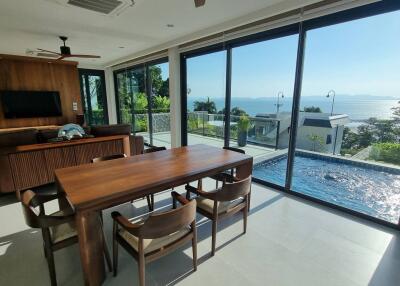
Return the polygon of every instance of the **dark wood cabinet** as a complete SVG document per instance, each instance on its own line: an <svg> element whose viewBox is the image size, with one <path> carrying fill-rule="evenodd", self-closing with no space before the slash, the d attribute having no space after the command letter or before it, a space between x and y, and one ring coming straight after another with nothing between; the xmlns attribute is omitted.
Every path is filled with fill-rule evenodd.
<svg viewBox="0 0 400 286"><path fill-rule="evenodd" d="M10 166L13 175L14 183L16 190L23 190L28 188L32 186L37 186L49 183L51 182L48 175L46 167L46 162L43 151L34 151L30 152L24 152L12 154L9 155Z"/></svg>
<svg viewBox="0 0 400 286"><path fill-rule="evenodd" d="M54 182L54 170L89 163L93 158L106 156L123 153L130 157L130 143L128 135L111 136L83 139L67 142L38 144L18 146L4 150L0 154L0 167L1 171L0 182L0 193L20 191Z"/></svg>

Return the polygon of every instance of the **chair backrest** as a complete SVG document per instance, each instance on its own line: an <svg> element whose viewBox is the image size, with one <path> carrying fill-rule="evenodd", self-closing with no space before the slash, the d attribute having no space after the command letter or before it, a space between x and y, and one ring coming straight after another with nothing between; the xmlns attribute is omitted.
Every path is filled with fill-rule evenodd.
<svg viewBox="0 0 400 286"><path fill-rule="evenodd" d="M251 176L248 177L242 180L231 182L233 183L226 182L219 191L218 190L214 198L218 201L231 201L245 196L249 194L251 187Z"/></svg>
<svg viewBox="0 0 400 286"><path fill-rule="evenodd" d="M42 226L39 216L40 212L40 210L35 209L40 205L35 202L35 198L36 194L32 191L30 190L26 190L28 191L23 192L21 196L21 202L25 221L27 225L33 228L41 228Z"/></svg>
<svg viewBox="0 0 400 286"><path fill-rule="evenodd" d="M127 157L126 154L116 154L114 155L106 156L102 157L98 157L91 160L92 163L96 163L104 161L112 160L116 159L125 158Z"/></svg>
<svg viewBox="0 0 400 286"><path fill-rule="evenodd" d="M166 236L182 229L185 227L189 227L191 223L195 221L196 213L196 202L197 201L193 200L188 203L176 209L171 210L161 213L155 214L151 214L138 231L139 238L152 239Z"/></svg>
<svg viewBox="0 0 400 286"><path fill-rule="evenodd" d="M167 150L166 147L162 146L164 147L152 147L148 149L146 149L145 148L144 153L151 153L161 151Z"/></svg>
<svg viewBox="0 0 400 286"><path fill-rule="evenodd" d="M233 147L223 147L223 149L232 151L237 152L243 154L245 154L245 151L241 149Z"/></svg>

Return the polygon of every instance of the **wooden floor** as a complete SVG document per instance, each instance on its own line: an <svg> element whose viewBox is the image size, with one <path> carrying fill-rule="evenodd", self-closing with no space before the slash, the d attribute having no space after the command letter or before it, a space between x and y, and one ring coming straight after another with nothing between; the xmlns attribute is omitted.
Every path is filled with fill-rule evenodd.
<svg viewBox="0 0 400 286"><path fill-rule="evenodd" d="M247 235L240 235L242 228L240 215L223 222L220 226L217 238L217 254L210 259L209 254L211 243L211 224L199 215L198 226L199 268L194 274L191 270L191 250L189 245L147 266L147 285L205 285L209 286L232 285L339 285L364 285L395 286L400 284L400 234L397 232L290 197L254 184L252 194L252 204ZM24 223L20 206L11 196L1 196L0 204L0 285L49 285L46 261L43 255L41 233L37 230L27 228ZM82 285L82 276L77 245L60 251L55 256L59 285ZM127 254L120 250L119 273L115 279L110 273L104 285L137 285L137 263ZM146 203L143 199L132 205L128 203L118 207L120 212L128 216L136 216L146 213ZM156 196L156 208L169 207L171 200L168 192ZM105 226L108 242L111 250L111 209L104 212ZM51 191L52 185L40 191Z"/></svg>

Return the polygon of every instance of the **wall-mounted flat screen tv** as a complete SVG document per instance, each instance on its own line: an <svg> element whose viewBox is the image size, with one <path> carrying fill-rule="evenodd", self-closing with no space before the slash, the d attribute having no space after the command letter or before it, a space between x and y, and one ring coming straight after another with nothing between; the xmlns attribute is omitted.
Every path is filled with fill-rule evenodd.
<svg viewBox="0 0 400 286"><path fill-rule="evenodd" d="M60 97L59 92L55 91L11 91L8 90L4 91L0 91L0 101L1 99L4 117L9 119L16 118L50 117L61 116L62 112Z"/></svg>

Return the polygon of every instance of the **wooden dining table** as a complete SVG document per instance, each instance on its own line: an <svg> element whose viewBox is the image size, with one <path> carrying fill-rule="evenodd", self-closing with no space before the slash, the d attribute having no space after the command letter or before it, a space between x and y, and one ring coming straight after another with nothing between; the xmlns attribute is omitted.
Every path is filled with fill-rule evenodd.
<svg viewBox="0 0 400 286"><path fill-rule="evenodd" d="M106 277L103 253L103 245L104 239L99 212L103 210L139 198L216 174L228 169L236 168L238 178L245 178L252 174L253 160L251 156L211 146L199 144L119 159L55 170L56 183L59 192L65 192L76 212L76 224L79 240L79 247L85 285L101 285Z"/></svg>

